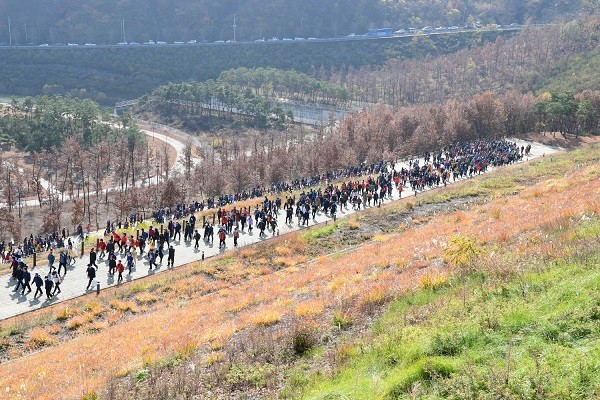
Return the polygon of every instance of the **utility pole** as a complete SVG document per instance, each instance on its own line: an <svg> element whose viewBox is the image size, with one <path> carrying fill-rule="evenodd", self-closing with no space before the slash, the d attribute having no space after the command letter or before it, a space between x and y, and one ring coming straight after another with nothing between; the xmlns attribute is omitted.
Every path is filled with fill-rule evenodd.
<svg viewBox="0 0 600 400"><path fill-rule="evenodd" d="M236 16L234 13L233 34L234 32L233 41L236 42L236 31L237 27L236 22Z"/></svg>
<svg viewBox="0 0 600 400"><path fill-rule="evenodd" d="M8 23L9 39L9 46L12 46L12 42L11 27L11 20L9 16L8 19Z"/></svg>
<svg viewBox="0 0 600 400"><path fill-rule="evenodd" d="M125 34L124 21L124 17L122 20L122 40L124 44L125 42Z"/></svg>
<svg viewBox="0 0 600 400"><path fill-rule="evenodd" d="M24 42L29 43L28 39L27 24L25 21L24 26L26 38L26 41Z"/></svg>

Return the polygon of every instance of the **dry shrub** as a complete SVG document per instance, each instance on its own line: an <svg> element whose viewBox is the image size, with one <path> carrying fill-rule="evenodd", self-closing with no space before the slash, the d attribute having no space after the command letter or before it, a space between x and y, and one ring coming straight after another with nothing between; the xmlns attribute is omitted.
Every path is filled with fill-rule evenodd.
<svg viewBox="0 0 600 400"><path fill-rule="evenodd" d="M349 220L347 223L349 229L352 230L356 230L360 228L360 224L358 221L354 220Z"/></svg>
<svg viewBox="0 0 600 400"><path fill-rule="evenodd" d="M151 293L140 293L135 296L135 298L139 303L144 304L148 304L153 303L159 300L158 296Z"/></svg>
<svg viewBox="0 0 600 400"><path fill-rule="evenodd" d="M497 207L491 210L491 215L494 220L499 220L501 216L501 210Z"/></svg>
<svg viewBox="0 0 600 400"><path fill-rule="evenodd" d="M52 344L55 340L47 331L41 328L33 328L29 333L29 337L26 343L26 347L30 350L36 349L40 347Z"/></svg>
<svg viewBox="0 0 600 400"><path fill-rule="evenodd" d="M133 301L129 300L130 301L116 300L112 300L110 303L111 308L118 310L122 312L126 312L129 311L133 313L139 312L139 309L137 305Z"/></svg>
<svg viewBox="0 0 600 400"><path fill-rule="evenodd" d="M503 243L507 242L510 238L510 233L506 231L502 231L498 234L497 241Z"/></svg>
<svg viewBox="0 0 600 400"><path fill-rule="evenodd" d="M74 309L67 306L65 307L60 309L56 315L55 314L55 319L59 321L65 321L75 315L78 314L78 311Z"/></svg>
<svg viewBox="0 0 600 400"><path fill-rule="evenodd" d="M109 323L105 321L93 321L87 328L87 330L91 332L96 332L101 330L109 326Z"/></svg>
<svg viewBox="0 0 600 400"><path fill-rule="evenodd" d="M390 295L390 290L388 286L384 285L377 285L367 290L361 297L360 301L360 305L363 310L369 310L374 307L379 306L383 304L389 299Z"/></svg>
<svg viewBox="0 0 600 400"><path fill-rule="evenodd" d="M295 315L299 317L311 317L322 314L325 308L324 302L320 300L313 300L298 304L295 310Z"/></svg>
<svg viewBox="0 0 600 400"><path fill-rule="evenodd" d="M294 354L298 356L301 356L305 354L317 345L319 341L319 332L317 326L314 324L303 324L295 327L292 333L291 340L291 347Z"/></svg>
<svg viewBox="0 0 600 400"><path fill-rule="evenodd" d="M54 335L59 333L62 329L63 328L59 325L51 325L47 327L47 332Z"/></svg>
<svg viewBox="0 0 600 400"><path fill-rule="evenodd" d="M343 343L334 350L331 356L332 365L334 369L338 369L348 362L349 360L356 351L352 343Z"/></svg>
<svg viewBox="0 0 600 400"><path fill-rule="evenodd" d="M67 321L66 325L69 330L75 330L79 328L81 326L85 324L94 320L94 315L89 312L84 314L78 315L73 317Z"/></svg>
<svg viewBox="0 0 600 400"><path fill-rule="evenodd" d="M225 356L225 353L221 351L217 351L208 355L205 361L205 363L209 366L211 366L223 360Z"/></svg>
<svg viewBox="0 0 600 400"><path fill-rule="evenodd" d="M465 213L461 211L454 213L454 222L457 223L458 223L464 220L465 218Z"/></svg>
<svg viewBox="0 0 600 400"><path fill-rule="evenodd" d="M101 314L105 311L105 308L100 302L96 301L91 301L85 305L84 310L90 312L93 316L97 316Z"/></svg>
<svg viewBox="0 0 600 400"><path fill-rule="evenodd" d="M411 211L414 209L415 205L412 201L407 201L405 204L405 206L406 210Z"/></svg>
<svg viewBox="0 0 600 400"><path fill-rule="evenodd" d="M439 273L435 274L426 274L420 278L420 288L427 290L436 290L447 285L448 283L448 275L443 273Z"/></svg>
<svg viewBox="0 0 600 400"><path fill-rule="evenodd" d="M244 248L239 251L239 256L243 259L253 259L257 253L257 252L255 249L246 247L248 248Z"/></svg>
<svg viewBox="0 0 600 400"><path fill-rule="evenodd" d="M332 292L335 292L342 288L346 285L347 281L348 280L344 277L337 277L331 281L328 286L328 290Z"/></svg>
<svg viewBox="0 0 600 400"><path fill-rule="evenodd" d="M332 321L334 326L341 330L345 330L349 328L352 324L354 320L352 316L349 311L336 310L333 314L333 318Z"/></svg>
<svg viewBox="0 0 600 400"><path fill-rule="evenodd" d="M273 311L264 311L257 314L252 317L252 323L256 326L260 326L265 327L273 325L279 322L282 316L280 313Z"/></svg>
<svg viewBox="0 0 600 400"><path fill-rule="evenodd" d="M273 260L273 265L277 267L290 267L295 265L295 263L294 259L285 257L278 257Z"/></svg>
<svg viewBox="0 0 600 400"><path fill-rule="evenodd" d="M291 248L282 246L278 246L275 248L275 252L277 255L287 257L292 255L293 254L293 250Z"/></svg>
<svg viewBox="0 0 600 400"><path fill-rule="evenodd" d="M107 315L106 320L107 321L109 325L113 325L119 321L122 318L123 314L119 312L112 311L112 312Z"/></svg>

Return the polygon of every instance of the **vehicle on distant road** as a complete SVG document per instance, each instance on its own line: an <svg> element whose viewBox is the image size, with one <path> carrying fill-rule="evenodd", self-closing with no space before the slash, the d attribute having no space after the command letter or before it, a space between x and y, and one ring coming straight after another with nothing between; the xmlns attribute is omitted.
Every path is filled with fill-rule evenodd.
<svg viewBox="0 0 600 400"><path fill-rule="evenodd" d="M371 29L363 36L372 38L379 37L389 37L393 36L394 32L395 31L391 28L380 28L376 29Z"/></svg>
<svg viewBox="0 0 600 400"><path fill-rule="evenodd" d="M186 43L191 44L195 44L198 42L195 40L190 40Z"/></svg>

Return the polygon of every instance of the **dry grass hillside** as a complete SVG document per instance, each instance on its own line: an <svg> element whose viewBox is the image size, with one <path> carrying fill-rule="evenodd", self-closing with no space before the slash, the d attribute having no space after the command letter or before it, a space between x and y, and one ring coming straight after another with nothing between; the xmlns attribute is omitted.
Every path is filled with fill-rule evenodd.
<svg viewBox="0 0 600 400"><path fill-rule="evenodd" d="M340 344L349 336L360 336L390 300L419 288L444 287L456 273L466 270L503 270L516 261L548 256L559 257L566 249L558 244L565 238L548 237L543 229L600 213L600 146L593 145L509 168L360 214L351 219L291 234L202 263L196 262L180 269L72 301L65 302L48 309L2 322L0 337L0 386L4 399L191 398L194 393L204 397L272 397L287 385L288 371L316 346L325 346L322 374L330 374L350 356ZM493 250L510 246L510 252Z"/></svg>

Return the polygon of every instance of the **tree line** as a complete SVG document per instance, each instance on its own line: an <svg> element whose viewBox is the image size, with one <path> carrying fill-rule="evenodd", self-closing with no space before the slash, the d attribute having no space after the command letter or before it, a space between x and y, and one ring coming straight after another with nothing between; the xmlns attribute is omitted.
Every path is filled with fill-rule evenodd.
<svg viewBox="0 0 600 400"><path fill-rule="evenodd" d="M351 99L349 90L331 82L319 80L294 70L284 70L273 68L237 68L220 73L219 82L224 82L242 89L250 88L258 95L273 98L280 98L318 105L333 105L338 106L343 105Z"/></svg>
<svg viewBox="0 0 600 400"><path fill-rule="evenodd" d="M176 114L192 115L220 118L247 123L262 128L273 127L281 127L289 122L293 122L293 114L289 111L285 111L280 102L271 97L259 96L248 86L244 91L225 82L209 80L205 82L187 82L178 84L172 83L158 87L151 94L142 97L139 107L144 108L149 107L168 118Z"/></svg>
<svg viewBox="0 0 600 400"><path fill-rule="evenodd" d="M108 125L102 121L98 104L88 99L82 100L59 96L39 96L33 98L29 97L20 102L13 100L10 107L0 116L0 140L14 146L19 150L37 152L57 148L65 144L70 138L74 138L85 147L90 147L94 146L104 139L114 137L117 132Z"/></svg>
<svg viewBox="0 0 600 400"><path fill-rule="evenodd" d="M358 68L333 69L324 73L313 71L309 75L322 79L327 79L349 90L357 101L368 103L381 102L398 107L418 103L442 102L451 98L468 98L485 91L500 93L516 90L522 93L541 90L548 85L548 79L563 63L575 60L580 56L597 52L600 44L600 37L597 33L600 28L600 17L592 16L567 23L547 26L542 29L524 29L519 34L507 39L500 37L479 47L463 48L452 54L421 58L406 58L400 57L388 60L381 68L366 66ZM580 80L583 84L573 90L600 89L600 84L581 75ZM427 37L420 45L427 46Z"/></svg>

